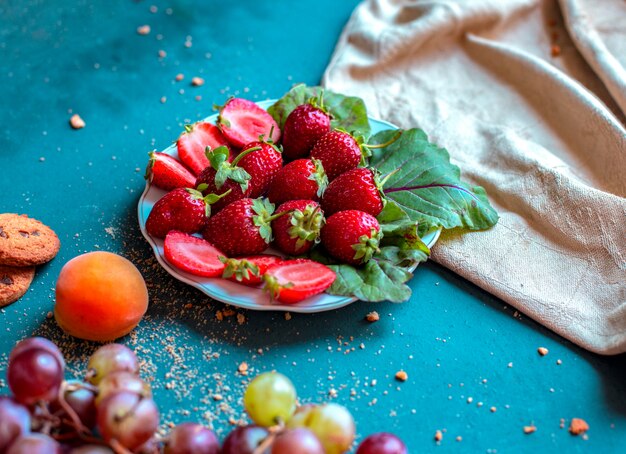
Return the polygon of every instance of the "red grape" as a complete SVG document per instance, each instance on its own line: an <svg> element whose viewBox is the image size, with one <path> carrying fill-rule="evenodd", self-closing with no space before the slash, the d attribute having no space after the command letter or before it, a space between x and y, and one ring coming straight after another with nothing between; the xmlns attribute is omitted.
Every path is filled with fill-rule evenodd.
<svg viewBox="0 0 626 454"><path fill-rule="evenodd" d="M46 350L34 347L22 351L18 354L13 356L8 365L7 376L9 386L16 400L27 405L31 405L39 401L51 401L55 399L63 379L63 368L55 356Z"/></svg>
<svg viewBox="0 0 626 454"><path fill-rule="evenodd" d="M95 394L91 390L81 386L81 382L75 381L70 381L69 388L64 393L64 398L69 407L74 411L82 423L86 428L91 429L95 426L96 420ZM67 416L65 411L57 400L51 404L50 409L52 413Z"/></svg>
<svg viewBox="0 0 626 454"><path fill-rule="evenodd" d="M88 363L88 379L91 383L97 385L107 375L113 372L124 371L138 375L139 371L139 366L137 358L133 351L124 345L112 343L102 346L93 353Z"/></svg>
<svg viewBox="0 0 626 454"><path fill-rule="evenodd" d="M254 425L249 425L247 426L239 427L230 432L224 441L221 454L254 454L255 450L263 440L267 437L268 431L262 427Z"/></svg>
<svg viewBox="0 0 626 454"><path fill-rule="evenodd" d="M61 448L60 444L50 437L46 435L38 433L31 433L19 437L14 441L6 452L6 454L61 454Z"/></svg>
<svg viewBox="0 0 626 454"><path fill-rule="evenodd" d="M19 436L29 432L30 430L31 419L27 408L19 404L9 397L0 396L0 453L3 453L14 440Z"/></svg>
<svg viewBox="0 0 626 454"><path fill-rule="evenodd" d="M385 433L383 432L370 435L362 441L355 454L408 454L407 446L396 436L390 433Z"/></svg>
<svg viewBox="0 0 626 454"><path fill-rule="evenodd" d="M298 429L288 430L277 436L272 445L270 454L291 454L295 453L302 454L325 454L324 448L316 436L310 431L304 428L296 428Z"/></svg>
<svg viewBox="0 0 626 454"><path fill-rule="evenodd" d="M114 452L109 448L105 446L97 445L85 445L72 449L68 454L114 454Z"/></svg>
<svg viewBox="0 0 626 454"><path fill-rule="evenodd" d="M175 427L170 434L164 450L164 454L218 454L220 451L219 443L213 431L199 424L188 423L184 423Z"/></svg>
<svg viewBox="0 0 626 454"><path fill-rule="evenodd" d="M159 415L157 407L153 400L132 392L123 391L107 396L97 407L97 427L102 436L108 444L114 439L123 446L131 450L139 447L151 438L158 427L159 421Z"/></svg>
<svg viewBox="0 0 626 454"><path fill-rule="evenodd" d="M27 350L33 348L38 348L46 351L55 356L62 368L65 368L65 362L62 354L56 345L51 341L42 337L30 337L19 342L12 350L9 357L9 362L11 362L14 357Z"/></svg>
<svg viewBox="0 0 626 454"><path fill-rule="evenodd" d="M96 398L96 405L99 405L108 395L116 393L120 391L127 391L135 393L145 397L151 397L152 393L149 385L136 375L129 372L119 371L108 374L102 379L98 385L98 394Z"/></svg>

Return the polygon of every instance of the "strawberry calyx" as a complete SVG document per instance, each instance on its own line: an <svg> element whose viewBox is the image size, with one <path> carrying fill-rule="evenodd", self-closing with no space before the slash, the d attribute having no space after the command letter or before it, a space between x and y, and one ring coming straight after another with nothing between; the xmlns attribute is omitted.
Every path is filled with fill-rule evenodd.
<svg viewBox="0 0 626 454"><path fill-rule="evenodd" d="M310 98L306 101L306 103L319 110L325 114L330 118L332 118L332 116L329 111L324 104L324 91L323 88L320 92L319 96L315 96Z"/></svg>
<svg viewBox="0 0 626 454"><path fill-rule="evenodd" d="M204 201L205 205L205 214L207 218L211 216L211 205L215 203L232 192L232 188L221 194L217 194L211 193L203 196L203 191L209 187L204 183L199 185L196 189L190 188L186 188L186 190L194 200L195 199Z"/></svg>
<svg viewBox="0 0 626 454"><path fill-rule="evenodd" d="M290 220L291 226L288 231L289 236L293 239L297 238L296 245L296 249L299 249L309 242L319 243L320 239L320 232L324 222L324 217L319 205L310 204L306 206L304 211L297 209L290 212L291 216Z"/></svg>
<svg viewBox="0 0 626 454"><path fill-rule="evenodd" d="M359 237L359 243L353 244L351 248L355 250L354 260L360 261L361 264L369 262L375 253L380 251L379 246L381 238L380 232L372 227L370 235L364 234Z"/></svg>
<svg viewBox="0 0 626 454"><path fill-rule="evenodd" d="M259 147L253 148L243 151L234 159L232 163L228 161L230 153L229 149L225 146L221 146L214 149L206 148L206 155L212 168L216 171L215 178L215 185L219 190L225 183L229 179L239 184L243 193L247 190L251 175L244 169L235 165L246 155L261 148Z"/></svg>
<svg viewBox="0 0 626 454"><path fill-rule="evenodd" d="M272 221L288 213L288 211L284 211L274 214L275 205L265 198L258 198L253 200L251 209L255 213L252 218L254 225L258 227L260 236L269 244L273 239L271 224Z"/></svg>
<svg viewBox="0 0 626 454"><path fill-rule="evenodd" d="M309 175L308 179L316 182L318 186L316 194L320 199L323 195L329 183L329 181L321 161L319 159L311 158L314 165L314 171Z"/></svg>
<svg viewBox="0 0 626 454"><path fill-rule="evenodd" d="M218 256L219 260L226 265L222 275L223 278L233 278L239 282L250 280L251 276L260 277L260 268L255 264L248 260L244 259L227 258L223 256Z"/></svg>
<svg viewBox="0 0 626 454"><path fill-rule="evenodd" d="M290 288L294 287L294 283L290 282L283 284L279 283L277 278L271 275L265 274L262 278L264 283L263 290L268 292L271 300L278 299L280 295L281 290Z"/></svg>
<svg viewBox="0 0 626 454"><path fill-rule="evenodd" d="M151 181L152 175L153 174L152 170L156 162L156 155L155 157L156 150L154 150L148 153L149 157L149 160L146 168L146 172L144 176L145 180Z"/></svg>

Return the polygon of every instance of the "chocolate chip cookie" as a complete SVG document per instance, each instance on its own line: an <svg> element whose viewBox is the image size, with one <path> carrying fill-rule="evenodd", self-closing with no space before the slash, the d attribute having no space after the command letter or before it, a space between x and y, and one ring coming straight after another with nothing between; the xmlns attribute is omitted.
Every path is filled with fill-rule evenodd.
<svg viewBox="0 0 626 454"><path fill-rule="evenodd" d="M46 263L56 256L60 247L59 239L53 230L39 221L24 215L10 213L0 214L0 265L18 266L32 266Z"/></svg>
<svg viewBox="0 0 626 454"><path fill-rule="evenodd" d="M16 301L24 295L29 287L34 277L35 271L35 267L16 267L0 265L0 308Z"/></svg>

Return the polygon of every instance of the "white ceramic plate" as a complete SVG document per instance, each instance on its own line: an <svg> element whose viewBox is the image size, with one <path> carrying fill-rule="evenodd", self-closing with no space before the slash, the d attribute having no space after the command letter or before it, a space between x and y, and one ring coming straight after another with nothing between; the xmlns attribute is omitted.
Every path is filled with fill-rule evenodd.
<svg viewBox="0 0 626 454"><path fill-rule="evenodd" d="M143 235L152 247L156 257L163 268L176 278L200 290L209 296L219 301L239 307L256 310L267 310L312 313L325 311L339 308L355 302L357 298L323 294L312 297L293 305L285 305L270 301L268 294L259 288L245 286L225 279L215 278L204 278L187 273L172 266L165 259L163 247L163 240L150 236L145 228L145 224L153 205L167 192L148 183L139 200L138 207L139 224ZM383 121L369 118L372 134L385 129L399 129L394 125ZM423 239L429 248L435 244L440 234L440 230L427 234ZM162 151L178 158L175 144ZM262 107L266 109L276 101L271 100L257 103ZM217 114L209 117L204 121L215 122ZM416 263L410 268L411 272L417 267Z"/></svg>

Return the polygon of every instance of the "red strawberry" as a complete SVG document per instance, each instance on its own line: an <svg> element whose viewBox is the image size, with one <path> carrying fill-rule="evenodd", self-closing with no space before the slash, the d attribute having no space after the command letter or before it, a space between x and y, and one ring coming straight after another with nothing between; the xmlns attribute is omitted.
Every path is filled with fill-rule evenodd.
<svg viewBox="0 0 626 454"><path fill-rule="evenodd" d="M207 153L210 165L201 172L195 182L195 186L205 194L223 194L228 191L231 192L213 205L213 212L217 213L226 206L235 201L249 196L251 191L250 176L245 170L237 166L237 158L231 163L228 162L229 152L227 148L223 147L219 147Z"/></svg>
<svg viewBox="0 0 626 454"><path fill-rule="evenodd" d="M378 247L381 237L379 224L375 217L367 213L356 210L348 210L338 212L327 218L326 223L321 232L321 240L328 253L341 262L356 265L364 264L369 261L374 253L378 251Z"/></svg>
<svg viewBox="0 0 626 454"><path fill-rule="evenodd" d="M280 130L277 123L270 114L253 102L242 98L231 98L220 109L218 119L218 125L223 134L231 144L240 148L249 143L258 140L259 136L263 135L270 138L276 144L280 138Z"/></svg>
<svg viewBox="0 0 626 454"><path fill-rule="evenodd" d="M293 200L284 203L277 208L277 213L286 212L288 213L279 217L272 222L272 229L274 236L274 245L282 252L288 255L299 255L307 253L316 242L319 242L319 236L324 220L324 216L317 202L309 200Z"/></svg>
<svg viewBox="0 0 626 454"><path fill-rule="evenodd" d="M328 184L328 180L324 170L320 161L313 159L299 159L289 163L282 168L277 174L270 185L268 193L268 198L274 203L282 203L289 200L296 200L300 199L317 201L323 194Z"/></svg>
<svg viewBox="0 0 626 454"><path fill-rule="evenodd" d="M268 189L272 181L276 175L282 168L282 158L281 151L270 141L260 140L247 144L240 155L233 160L233 165L237 165L245 170L251 176L250 183L249 198L257 198L264 194Z"/></svg>
<svg viewBox="0 0 626 454"><path fill-rule="evenodd" d="M146 222L146 230L151 235L158 238L164 238L169 231L176 230L187 233L193 233L198 232L203 229L210 215L210 205L221 197L214 194L204 196L200 191L188 188L178 188L169 192L156 202L151 211Z"/></svg>
<svg viewBox="0 0 626 454"><path fill-rule="evenodd" d="M384 205L382 193L382 184L379 180L377 174L372 170L368 168L358 168L347 171L339 176L330 183L323 196L321 204L327 217L339 211L352 210L359 210L370 214L375 217L382 211Z"/></svg>
<svg viewBox="0 0 626 454"><path fill-rule="evenodd" d="M194 275L206 277L217 277L221 275L224 270L225 266L219 258L224 254L205 240L179 231L171 231L165 236L164 247L164 254L167 261L177 268Z"/></svg>
<svg viewBox="0 0 626 454"><path fill-rule="evenodd" d="M324 108L322 98L313 98L305 104L300 105L293 110L288 116L283 127L282 136L282 140L284 156L286 160L290 160L307 157L315 144L322 136L330 131L330 116Z"/></svg>
<svg viewBox="0 0 626 454"><path fill-rule="evenodd" d="M173 157L165 153L155 152L151 152L149 162L146 171L146 179L156 186L169 191L178 188L194 187L195 181L195 177L186 167Z"/></svg>
<svg viewBox="0 0 626 454"><path fill-rule="evenodd" d="M330 181L341 174L358 166L363 161L362 138L356 138L344 131L337 130L333 130L320 138L315 144L311 152L311 158L320 159Z"/></svg>
<svg viewBox="0 0 626 454"><path fill-rule="evenodd" d="M266 255L258 255L243 257L238 259L232 258L220 257L220 259L225 266L222 277L241 284L252 286L260 284L263 276L269 267L283 261L281 257L274 255L264 254Z"/></svg>
<svg viewBox="0 0 626 454"><path fill-rule="evenodd" d="M205 228L202 232L203 237L225 252L227 256L255 255L264 251L268 246L272 238L271 222L274 218L272 214L275 206L265 199L257 199L243 198L232 203L210 218Z"/></svg>
<svg viewBox="0 0 626 454"><path fill-rule="evenodd" d="M210 164L206 156L206 148L214 149L223 146L228 146L228 142L217 126L206 122L198 122L192 125L185 125L185 130L180 136L177 142L177 147L179 158L197 175Z"/></svg>
<svg viewBox="0 0 626 454"><path fill-rule="evenodd" d="M271 293L272 297L279 301L287 304L291 304L299 302L307 298L323 292L331 286L336 277L335 272L328 267L318 262L307 259L297 259L284 261L269 268L264 275L265 288Z"/></svg>

